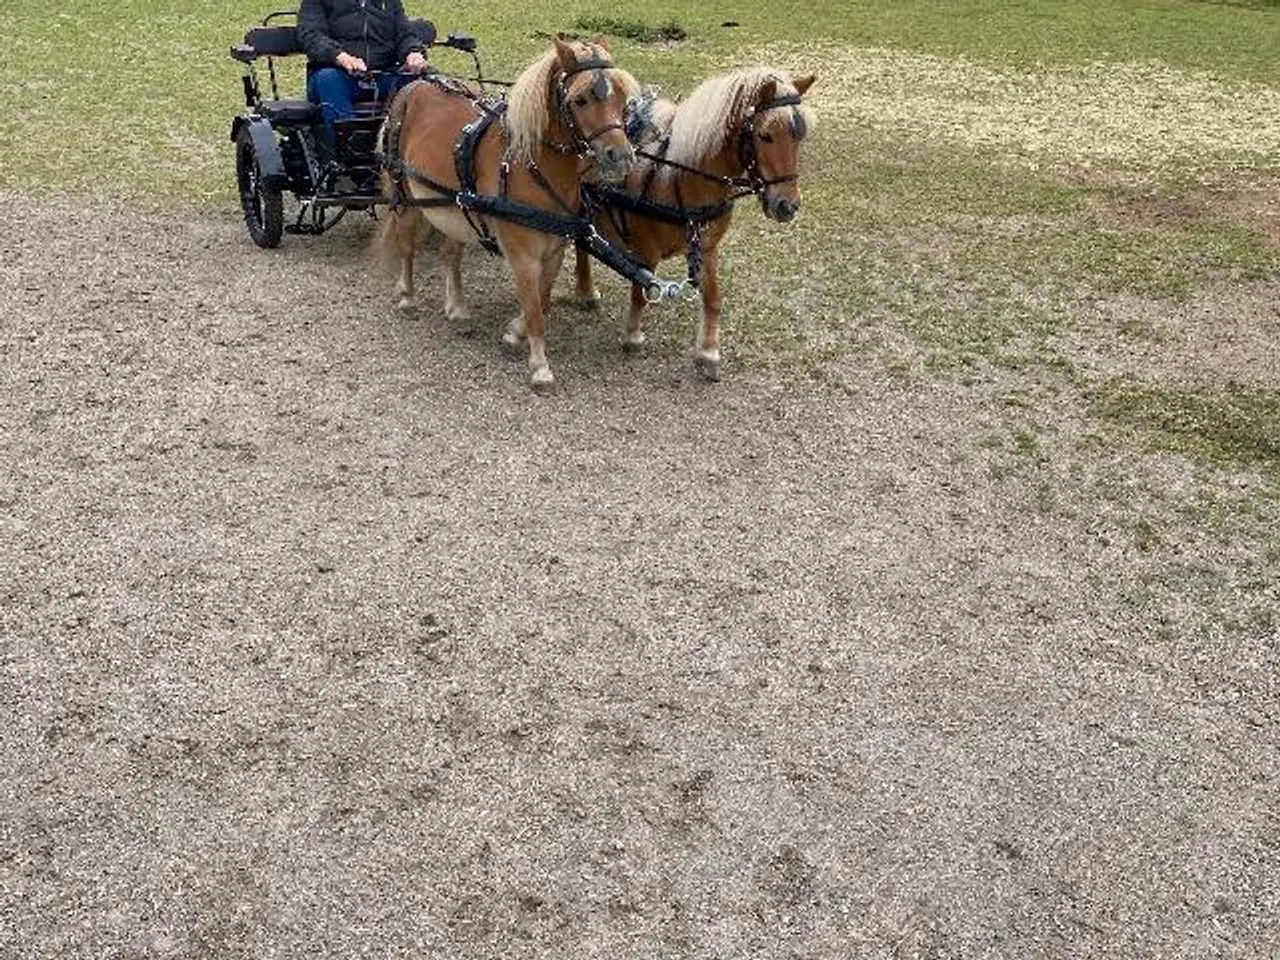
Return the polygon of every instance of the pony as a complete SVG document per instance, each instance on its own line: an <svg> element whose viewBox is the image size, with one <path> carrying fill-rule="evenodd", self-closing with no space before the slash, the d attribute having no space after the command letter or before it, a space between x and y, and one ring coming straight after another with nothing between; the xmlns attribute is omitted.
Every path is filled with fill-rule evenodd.
<svg viewBox="0 0 1280 960"><path fill-rule="evenodd" d="M589 182L584 192L590 213L601 233L613 243L625 245L636 258L652 270L661 261L681 253L688 255L688 283L700 289L703 310L695 342L694 367L709 380L721 378L720 334L722 299L719 271L721 244L730 226L735 199L757 194L766 217L782 224L794 219L802 205L798 179L799 145L814 127L814 115L801 99L817 78L813 73L793 78L783 72L757 66L706 79L680 104L651 96L635 101L643 106L641 119L649 140L640 139L639 161L628 176L625 189ZM643 314L648 301L644 289L632 285L623 346L633 352L644 344ZM577 256L575 299L589 309L600 300L592 280L590 260L580 249Z"/></svg>
<svg viewBox="0 0 1280 960"><path fill-rule="evenodd" d="M484 98L475 86L432 75L406 86L393 98L381 135L384 162L383 187L391 208L374 242L382 263L400 262L397 289L400 310L411 313L414 305L414 264L423 222L443 233L440 256L444 270L444 314L450 321L469 317L462 286L461 261L467 244L478 242L507 259L521 310L502 338L516 350L527 344L531 384L536 391L555 382L545 353L546 320L553 286L581 206L580 183L591 166L604 182L622 182L634 164L634 152L622 126L627 103L640 87L633 76L614 66L607 39L598 36L588 41L555 40L553 46L519 74L505 101Z"/></svg>

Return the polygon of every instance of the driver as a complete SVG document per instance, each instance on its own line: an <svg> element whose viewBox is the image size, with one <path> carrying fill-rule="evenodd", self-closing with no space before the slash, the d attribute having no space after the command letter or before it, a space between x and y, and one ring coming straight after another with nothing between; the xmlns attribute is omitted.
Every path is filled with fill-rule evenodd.
<svg viewBox="0 0 1280 960"><path fill-rule="evenodd" d="M352 116L358 92L357 79L371 71L377 72L368 80L376 85L378 99L385 100L407 81L427 68L424 40L414 29L407 17L401 0L302 0L297 19L297 34L309 61L307 97L322 106L327 146L334 146L334 121ZM403 73L393 72L398 65Z"/></svg>

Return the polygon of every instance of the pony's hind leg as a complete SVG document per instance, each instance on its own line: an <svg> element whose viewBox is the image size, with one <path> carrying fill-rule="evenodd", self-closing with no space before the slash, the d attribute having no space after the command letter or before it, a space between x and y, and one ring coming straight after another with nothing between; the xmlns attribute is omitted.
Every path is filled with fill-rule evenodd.
<svg viewBox="0 0 1280 960"><path fill-rule="evenodd" d="M446 319L450 321L463 321L471 316L466 304L462 285L461 266L465 244L450 237L446 236L441 245L440 255L444 276L445 298L444 311Z"/></svg>
<svg viewBox="0 0 1280 960"><path fill-rule="evenodd" d="M574 303L579 309L588 310L598 309L601 298L600 294L593 282L591 259L589 255L579 248L576 252L575 273L575 288Z"/></svg>
<svg viewBox="0 0 1280 960"><path fill-rule="evenodd" d="M718 248L712 247L705 251L701 280L703 312L699 327L694 357L695 369L708 380L718 381L721 377L720 327L722 300L719 278Z"/></svg>
<svg viewBox="0 0 1280 960"><path fill-rule="evenodd" d="M392 231L399 256L400 268L397 283L398 309L405 314L415 313L415 300L414 267L417 254L418 238L421 227L419 211L412 209L400 209L392 212L388 229Z"/></svg>

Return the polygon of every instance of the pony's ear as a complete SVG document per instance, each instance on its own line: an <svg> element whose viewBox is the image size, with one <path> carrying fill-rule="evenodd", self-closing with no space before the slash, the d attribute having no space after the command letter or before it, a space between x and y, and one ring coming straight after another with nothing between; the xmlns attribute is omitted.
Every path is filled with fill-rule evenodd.
<svg viewBox="0 0 1280 960"><path fill-rule="evenodd" d="M565 40L562 36L557 36L554 41L556 52L561 68L566 71L571 70L577 63L577 56L571 44Z"/></svg>
<svg viewBox="0 0 1280 960"><path fill-rule="evenodd" d="M605 34L598 34L590 39L590 43L601 48L607 53L611 53L611 50L608 38Z"/></svg>
<svg viewBox="0 0 1280 960"><path fill-rule="evenodd" d="M757 104L762 104L772 100L777 96L777 82L776 78L768 78L760 87L757 97Z"/></svg>
<svg viewBox="0 0 1280 960"><path fill-rule="evenodd" d="M816 79L816 74L811 73L794 79L793 84L798 93L803 96L813 84Z"/></svg>

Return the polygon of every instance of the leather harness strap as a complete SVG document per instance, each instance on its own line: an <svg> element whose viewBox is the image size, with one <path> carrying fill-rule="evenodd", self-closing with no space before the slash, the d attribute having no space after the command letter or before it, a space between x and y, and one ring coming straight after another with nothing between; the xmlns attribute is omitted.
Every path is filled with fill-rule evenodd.
<svg viewBox="0 0 1280 960"><path fill-rule="evenodd" d="M458 206L476 233L481 244L493 254L501 254L499 245L482 218L490 216L570 240L629 281L644 288L648 292L666 288L650 269L629 253L610 245L596 230L590 220L580 216L552 186L535 162L525 164L530 174L542 190L555 200L563 214L511 200L506 196L510 162L504 158L500 170L500 193L495 196L478 193L474 158L480 141L506 110L506 101L480 98L458 85L436 82L444 91L469 98L481 113L462 128L454 145L454 164L460 188L449 187L403 160L399 153L399 121L389 120L385 134L383 165L392 175L393 187L389 202L391 206L426 207ZM406 180L412 180L425 186L438 196L417 198L404 189ZM568 75L588 69L609 69L613 64L595 58L577 65ZM584 147L588 141L573 127ZM592 136L596 136L613 127L606 127Z"/></svg>

